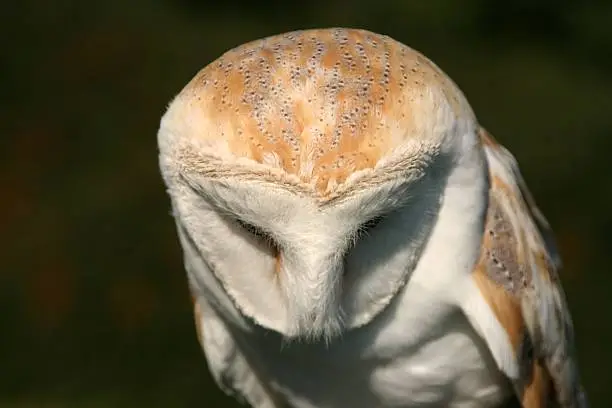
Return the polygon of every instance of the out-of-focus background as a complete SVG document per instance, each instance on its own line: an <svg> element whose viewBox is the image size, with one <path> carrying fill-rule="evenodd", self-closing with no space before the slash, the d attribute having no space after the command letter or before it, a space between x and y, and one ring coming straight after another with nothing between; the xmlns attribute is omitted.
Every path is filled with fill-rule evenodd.
<svg viewBox="0 0 612 408"><path fill-rule="evenodd" d="M612 1L530 0L496 1L478 0L279 1L109 0L99 2L26 0L3 3L0 30L0 181L0 259L0 407L235 407L213 384L195 336L182 260L167 199L157 169L156 130L167 103L198 70L230 48L253 39L295 29L330 26L352 26L384 33L425 53L448 73L465 92L483 124L516 155L529 186L556 231L566 267L562 274L575 322L583 378L594 407L612 406L612 274L610 270L612 246Z"/></svg>

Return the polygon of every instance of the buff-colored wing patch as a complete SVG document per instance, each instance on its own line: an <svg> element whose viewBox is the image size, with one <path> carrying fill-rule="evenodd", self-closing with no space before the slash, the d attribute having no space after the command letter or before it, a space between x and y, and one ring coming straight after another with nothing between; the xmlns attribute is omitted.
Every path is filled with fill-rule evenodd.
<svg viewBox="0 0 612 408"><path fill-rule="evenodd" d="M538 209L521 176L516 162L510 153L482 129L481 136L490 169L490 183L489 206L482 243L482 251L473 275L477 287L506 333L518 368L518 376L512 379L519 399L525 408L546 407L553 403L562 408L586 407L586 400L581 389L573 348L573 327L557 271L560 264L552 232L546 220Z"/></svg>
<svg viewBox="0 0 612 408"><path fill-rule="evenodd" d="M196 333L197 339L201 347L204 347L204 328L202 322L202 310L198 301L196 297L192 296L192 301L194 309L194 317Z"/></svg>

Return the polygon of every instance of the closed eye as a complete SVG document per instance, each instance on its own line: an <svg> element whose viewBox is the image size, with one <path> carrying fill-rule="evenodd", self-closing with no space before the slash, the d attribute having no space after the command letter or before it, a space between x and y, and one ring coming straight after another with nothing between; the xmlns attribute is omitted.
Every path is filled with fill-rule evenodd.
<svg viewBox="0 0 612 408"><path fill-rule="evenodd" d="M359 227L358 234L359 236L363 236L364 234L368 234L373 229L380 224L384 218L383 216L377 216L370 219L365 222Z"/></svg>
<svg viewBox="0 0 612 408"><path fill-rule="evenodd" d="M264 242L273 248L278 248L278 246L274 239L270 236L271 235L259 227L249 223L243 221L239 219L235 219L236 223L244 230L258 240Z"/></svg>
<svg viewBox="0 0 612 408"><path fill-rule="evenodd" d="M370 219L361 224L357 230L355 234L352 235L351 240L348 246L345 250L345 254L349 253L357 244L360 238L361 238L368 234L384 220L384 216L380 215L382 216L377 216ZM346 273L347 268L344 272Z"/></svg>
<svg viewBox="0 0 612 408"><path fill-rule="evenodd" d="M264 239L268 237L268 234L262 230L262 229L251 224L250 224L238 219L236 219L236 223L243 229L251 234L260 238Z"/></svg>

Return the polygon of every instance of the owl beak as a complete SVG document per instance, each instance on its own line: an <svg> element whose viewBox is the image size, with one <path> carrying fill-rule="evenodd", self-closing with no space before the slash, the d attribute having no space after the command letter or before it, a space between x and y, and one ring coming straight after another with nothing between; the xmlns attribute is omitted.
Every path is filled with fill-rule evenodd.
<svg viewBox="0 0 612 408"><path fill-rule="evenodd" d="M295 259L279 257L279 274L286 297L290 334L296 337L317 338L321 337L332 338L342 330L342 316L340 304L343 270L343 262L334 254L322 258L312 259Z"/></svg>

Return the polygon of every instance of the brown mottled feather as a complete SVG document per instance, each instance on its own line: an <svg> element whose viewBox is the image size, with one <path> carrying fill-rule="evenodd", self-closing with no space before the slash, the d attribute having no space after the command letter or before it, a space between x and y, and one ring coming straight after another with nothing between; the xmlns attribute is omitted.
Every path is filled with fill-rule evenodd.
<svg viewBox="0 0 612 408"><path fill-rule="evenodd" d="M588 406L581 388L573 350L573 328L558 276L559 259L555 246L552 232L546 220L538 209L521 176L514 158L482 128L481 138L488 160L490 171L490 182L489 205L483 238L481 255L473 275L475 282L500 323L506 331L519 367L519 378L514 381L514 387L523 408L555 407L570 408L582 408Z"/></svg>
<svg viewBox="0 0 612 408"><path fill-rule="evenodd" d="M201 321L202 317L202 313L201 308L198 301L196 297L192 296L192 301L194 309L194 318L195 322L196 334L198 341L203 348L204 346L204 337L203 329Z"/></svg>

